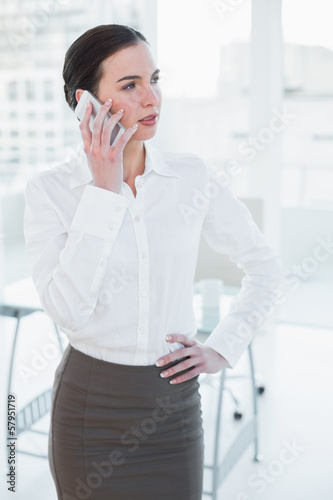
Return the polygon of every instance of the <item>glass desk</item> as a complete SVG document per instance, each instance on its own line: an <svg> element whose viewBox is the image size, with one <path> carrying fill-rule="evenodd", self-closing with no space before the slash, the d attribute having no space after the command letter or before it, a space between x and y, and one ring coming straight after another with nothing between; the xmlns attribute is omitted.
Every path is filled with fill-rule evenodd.
<svg viewBox="0 0 333 500"><path fill-rule="evenodd" d="M8 368L7 394L12 394L12 384L16 350L18 343L22 318L42 311L37 293L30 277L5 287L4 299L0 303L0 316L9 317L16 319L16 323L12 337ZM51 404L52 389L50 388L36 396L27 404L19 410L16 416L16 421L15 436L17 437L21 434L28 431L37 434L47 435L47 433L36 428L35 424L49 412ZM47 458L47 455L43 453L36 453L32 451L17 448L17 452L41 458ZM61 354L63 352L63 347L58 327L54 322L55 332Z"/></svg>

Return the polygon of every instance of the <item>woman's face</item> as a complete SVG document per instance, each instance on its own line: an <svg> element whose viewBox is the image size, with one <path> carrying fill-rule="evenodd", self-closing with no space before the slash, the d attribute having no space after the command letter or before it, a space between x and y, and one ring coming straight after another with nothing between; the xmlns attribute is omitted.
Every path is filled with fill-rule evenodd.
<svg viewBox="0 0 333 500"><path fill-rule="evenodd" d="M158 81L159 77L154 56L148 44L142 41L136 45L121 50L103 61L103 75L100 81L97 96L103 104L108 98L112 98L111 114L115 113L120 109L124 109L124 113L121 122L126 129L138 123L138 129L132 139L136 141L143 141L151 138L155 135L161 107L161 92ZM151 117L149 120L141 121L148 116ZM81 91L77 90L78 98Z"/></svg>

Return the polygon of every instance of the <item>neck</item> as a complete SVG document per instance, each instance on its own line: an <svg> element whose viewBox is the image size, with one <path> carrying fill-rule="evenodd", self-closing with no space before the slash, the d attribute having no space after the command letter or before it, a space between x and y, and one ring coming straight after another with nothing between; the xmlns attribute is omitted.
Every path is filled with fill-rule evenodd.
<svg viewBox="0 0 333 500"><path fill-rule="evenodd" d="M143 141L130 141L126 146L123 153L123 178L126 183L128 179L132 179L139 175L143 174L145 166L145 152L144 145Z"/></svg>

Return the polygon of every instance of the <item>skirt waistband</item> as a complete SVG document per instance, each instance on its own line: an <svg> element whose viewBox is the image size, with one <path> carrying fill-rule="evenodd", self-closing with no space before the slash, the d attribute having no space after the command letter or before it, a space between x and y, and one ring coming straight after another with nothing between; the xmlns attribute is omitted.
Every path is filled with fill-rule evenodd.
<svg viewBox="0 0 333 500"><path fill-rule="evenodd" d="M108 395L117 396L117 394L125 394L130 397L134 396L150 394L150 397L180 393L194 385L198 386L198 375L184 382L177 384L169 384L172 377L166 378L160 377L160 373L167 368L179 363L181 359L159 368L155 365L125 365L101 360L92 357L74 348L69 344L57 369L56 376L60 376L63 382L85 395L88 390L103 395ZM183 374L191 369L188 369L181 372Z"/></svg>

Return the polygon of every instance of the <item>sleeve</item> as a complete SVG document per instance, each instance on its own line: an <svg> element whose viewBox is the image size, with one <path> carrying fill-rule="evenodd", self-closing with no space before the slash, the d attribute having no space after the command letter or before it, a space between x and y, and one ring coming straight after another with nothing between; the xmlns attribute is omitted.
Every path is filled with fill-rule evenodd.
<svg viewBox="0 0 333 500"><path fill-rule="evenodd" d="M32 275L42 306L48 315L62 328L73 332L82 329L90 319L96 306L99 291L106 269L106 265L123 220L129 201L121 195L90 185L86 186L77 208L69 229L65 230L64 224L50 197L38 179L30 180L25 191L26 206L24 220L24 229L27 254L30 262Z"/></svg>
<svg viewBox="0 0 333 500"><path fill-rule="evenodd" d="M207 165L208 181L212 195L203 223L203 236L211 248L220 253L228 255L229 259L244 271L241 290L232 301L228 315L219 323L208 338L205 344L220 353L228 362L228 368L234 368L238 361L249 345L256 331L275 310L276 299L281 281L282 267L277 255L267 243L265 238L253 220L251 214L245 205L237 199L225 182L222 181L211 167Z"/></svg>

